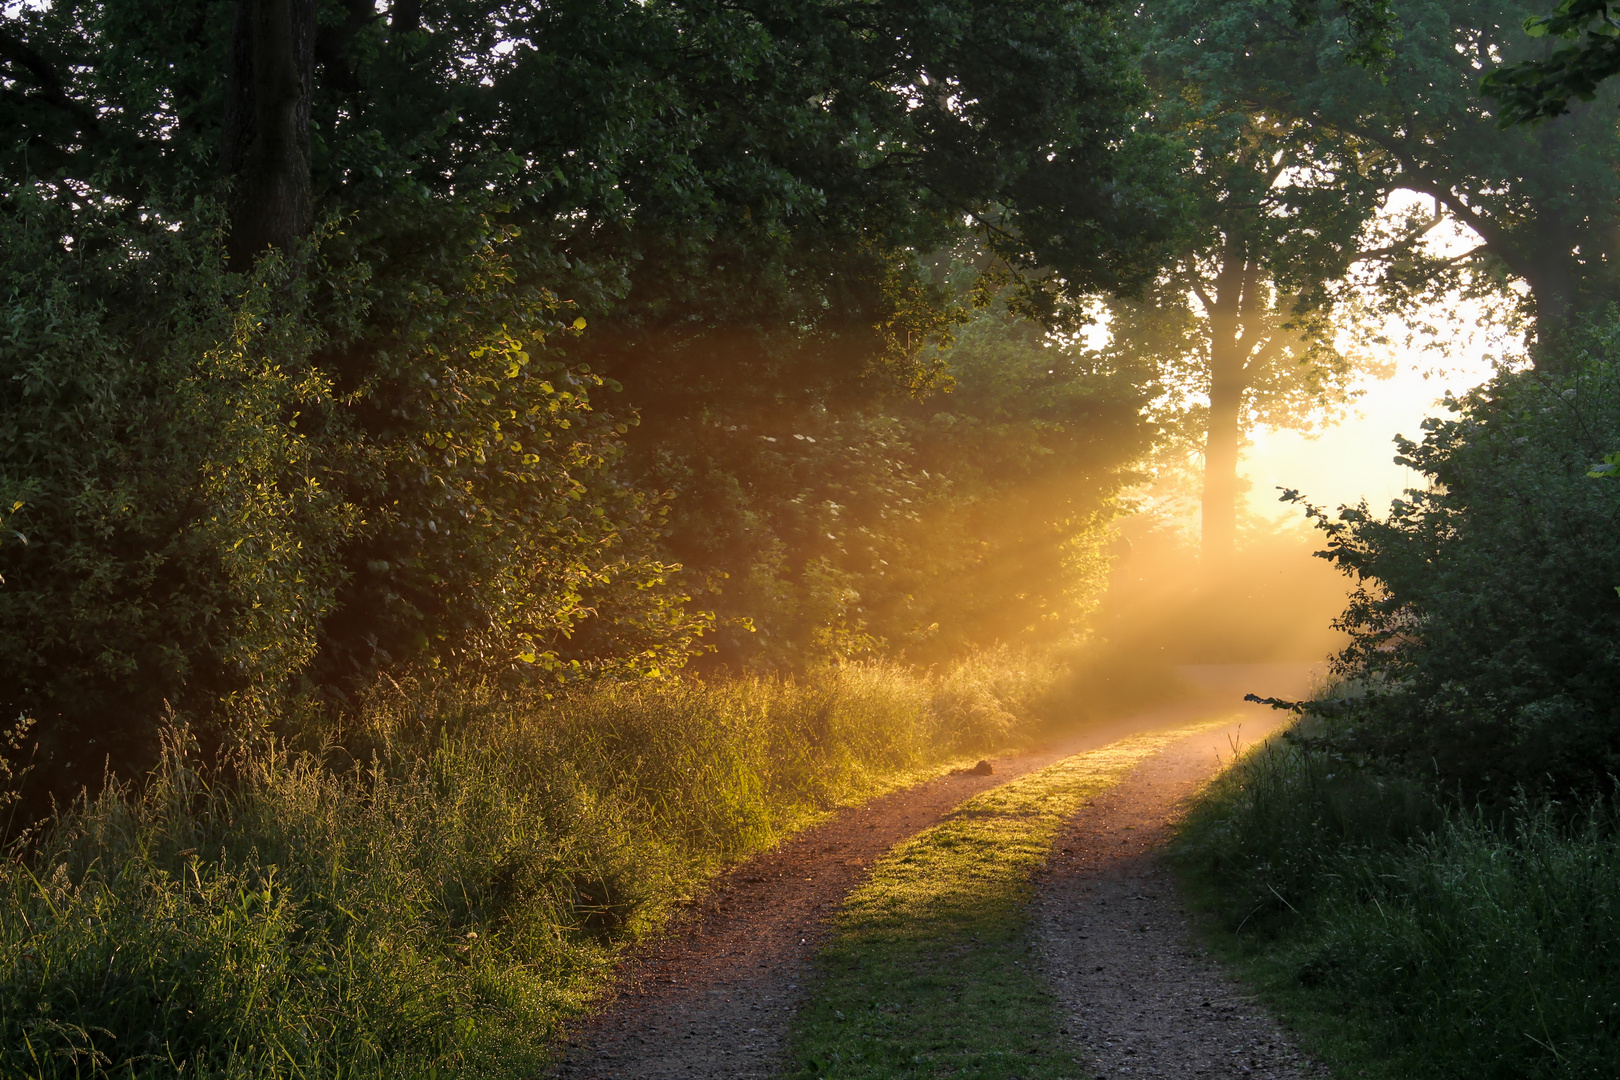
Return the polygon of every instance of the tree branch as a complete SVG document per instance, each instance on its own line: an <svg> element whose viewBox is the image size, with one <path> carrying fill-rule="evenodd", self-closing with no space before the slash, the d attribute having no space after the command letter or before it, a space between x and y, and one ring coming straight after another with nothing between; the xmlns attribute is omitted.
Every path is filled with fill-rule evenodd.
<svg viewBox="0 0 1620 1080"><path fill-rule="evenodd" d="M18 37L0 27L0 58L11 62L32 76L38 93L23 96L23 101L47 104L77 120L76 129L82 133L99 137L101 133L99 117L91 107L71 97L61 76L41 55Z"/></svg>
<svg viewBox="0 0 1620 1080"><path fill-rule="evenodd" d="M1349 259L1352 264L1369 260L1389 257L1411 251L1416 244L1420 240L1446 219L1437 213L1421 228L1413 231L1386 246L1361 252Z"/></svg>

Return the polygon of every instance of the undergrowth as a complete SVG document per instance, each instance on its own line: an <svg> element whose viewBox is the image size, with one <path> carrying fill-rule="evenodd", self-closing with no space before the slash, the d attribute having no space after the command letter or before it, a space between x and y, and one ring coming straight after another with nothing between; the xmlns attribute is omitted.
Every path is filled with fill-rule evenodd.
<svg viewBox="0 0 1620 1080"><path fill-rule="evenodd" d="M1255 750L1215 780L1191 809L1178 839L1177 856L1195 892L1212 912L1217 941L1242 963L1341 1075L1499 1080L1620 1076L1620 820L1609 803L1584 809L1523 800L1488 814L1437 800L1421 784L1310 746L1277 739Z"/></svg>
<svg viewBox="0 0 1620 1080"><path fill-rule="evenodd" d="M656 927L718 867L759 850L833 806L1027 736L1055 669L1001 655L928 677L880 664L837 667L808 682L754 679L601 685L550 700L447 685L407 684L376 693L349 727L305 728L295 740L257 747L205 768L175 730L158 769L139 790L113 787L72 807L0 866L0 1076L412 1077L529 1075L543 1065L562 1025L601 992L617 949Z"/></svg>

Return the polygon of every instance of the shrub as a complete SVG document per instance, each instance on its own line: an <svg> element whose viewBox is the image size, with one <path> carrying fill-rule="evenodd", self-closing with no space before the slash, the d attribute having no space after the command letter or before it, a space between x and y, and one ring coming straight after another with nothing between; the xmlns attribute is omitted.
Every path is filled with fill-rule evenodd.
<svg viewBox="0 0 1620 1080"><path fill-rule="evenodd" d="M340 551L361 525L359 510L324 482L334 463L334 448L310 431L309 418L333 400L333 385L308 363L319 335L297 312L303 298L274 259L254 279L230 279L206 252L216 245L214 235L156 229L139 235L111 220L77 232L71 250L63 250L64 221L23 191L0 214L0 295L6 330L0 348L0 500L8 529L0 549L0 709L32 711L41 722L44 754L54 767L98 775L106 758L145 760L163 700L181 708L225 698L243 714L265 707L288 675L308 664L344 573Z"/></svg>
<svg viewBox="0 0 1620 1080"><path fill-rule="evenodd" d="M1335 521L1315 509L1335 563L1361 583L1340 623L1353 640L1338 662L1341 674L1366 680L1369 693L1342 707L1357 723L1338 729L1351 749L1376 753L1453 789L1503 802L1516 791L1601 793L1620 767L1620 598L1620 485L1589 479L1588 469L1620 444L1620 315L1612 313L1605 322L1589 325L1558 370L1504 371L1483 387L1448 403L1450 418L1426 420L1423 442L1400 441L1399 461L1426 476L1428 487L1410 492L1380 521L1363 506L1342 510Z"/></svg>
<svg viewBox="0 0 1620 1080"><path fill-rule="evenodd" d="M423 286L412 307L369 342L375 368L356 384L339 361L369 303L363 269L340 275L311 251L303 275L272 256L246 275L228 272L206 202L173 228L158 211L133 224L115 208L74 214L17 187L0 197L0 501L5 529L0 562L0 708L37 717L48 786L60 790L98 777L105 763L151 763L162 706L241 728L263 723L287 696L315 687L348 690L381 668L442 665L470 672L635 674L679 666L705 624L668 584L673 569L648 550L656 507L607 477L622 432L592 411L590 397L605 381L544 354L546 338L569 333L569 312L550 294L512 290L506 237L489 231L465 247L454 279ZM609 635L584 632L592 616L611 624Z"/></svg>
<svg viewBox="0 0 1620 1080"><path fill-rule="evenodd" d="M1224 927L1283 976L1282 990L1324 1026L1360 1040L1354 1067L1393 1062L1393 1074L1465 1078L1608 1077L1620 1068L1620 843L1620 817L1609 804L1591 804L1586 812L1520 800L1499 813L1449 810L1409 778L1381 775L1317 744L1277 739L1249 754L1214 782L1193 805L1177 840L1176 857L1204 889Z"/></svg>

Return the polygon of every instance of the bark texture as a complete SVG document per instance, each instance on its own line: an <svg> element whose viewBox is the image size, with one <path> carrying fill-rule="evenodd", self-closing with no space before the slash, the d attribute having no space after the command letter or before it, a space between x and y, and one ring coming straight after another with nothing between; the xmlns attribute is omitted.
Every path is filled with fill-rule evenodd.
<svg viewBox="0 0 1620 1080"><path fill-rule="evenodd" d="M221 166L230 184L229 221L229 252L233 264L244 268L268 248L291 253L313 225L310 125L316 30L316 0L238 0L228 63Z"/></svg>

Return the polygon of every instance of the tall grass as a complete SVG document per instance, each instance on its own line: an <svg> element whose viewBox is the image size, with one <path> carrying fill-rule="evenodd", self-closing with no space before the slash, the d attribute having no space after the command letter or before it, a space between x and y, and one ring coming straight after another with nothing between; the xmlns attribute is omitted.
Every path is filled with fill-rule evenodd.
<svg viewBox="0 0 1620 1080"><path fill-rule="evenodd" d="M1351 766L1322 752L1276 740L1253 752L1213 783L1189 812L1176 854L1256 967L1279 976L1273 987L1321 1031L1335 1031L1324 1044L1349 1074L1364 1067L1383 1075L1468 1078L1615 1077L1620 1072L1620 817L1607 805L1577 815L1558 805L1520 803L1510 814L1490 816L1443 807L1414 782Z"/></svg>
<svg viewBox="0 0 1620 1080"><path fill-rule="evenodd" d="M139 789L109 789L61 814L32 848L0 866L0 1076L396 1077L529 1075L542 1065L563 1024L599 994L618 948L657 926L718 867L765 847L821 811L940 762L1018 740L1053 671L986 658L929 678L886 665L849 665L808 680L683 681L600 686L550 700L454 686L414 684L377 692L348 729L307 728L295 742L262 746L204 768L176 730L158 771Z"/></svg>

